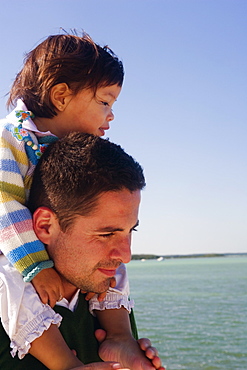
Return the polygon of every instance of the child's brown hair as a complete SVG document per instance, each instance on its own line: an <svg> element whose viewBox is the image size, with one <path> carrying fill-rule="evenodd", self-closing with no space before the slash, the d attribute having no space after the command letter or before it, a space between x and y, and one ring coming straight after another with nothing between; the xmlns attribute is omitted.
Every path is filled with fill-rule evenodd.
<svg viewBox="0 0 247 370"><path fill-rule="evenodd" d="M28 108L37 117L41 117L50 118L56 115L56 110L50 99L50 91L52 87L60 83L66 83L74 95L83 89L92 89L95 93L97 88L116 84L122 86L124 75L123 64L112 51L107 46L102 47L95 43L88 34L84 33L81 37L73 34L62 34L50 36L27 54L23 68L17 75L11 89L7 105L8 106L15 104L17 99L21 98Z"/></svg>

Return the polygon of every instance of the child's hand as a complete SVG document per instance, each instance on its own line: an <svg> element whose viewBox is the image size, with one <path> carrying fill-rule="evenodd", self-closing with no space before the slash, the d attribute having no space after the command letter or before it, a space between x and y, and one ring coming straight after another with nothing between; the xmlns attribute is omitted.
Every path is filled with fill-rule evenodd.
<svg viewBox="0 0 247 370"><path fill-rule="evenodd" d="M59 275L55 270L54 268L48 268L43 270L42 270L32 279L32 283L38 294L41 300L44 304L49 304L53 308L56 303L56 302L61 300L63 298L64 292L63 285L61 279Z"/></svg>
<svg viewBox="0 0 247 370"><path fill-rule="evenodd" d="M83 293L87 293L85 297L85 300L89 301L90 299L94 297L96 293L92 292L90 292L80 291ZM98 294L98 301L101 302L103 301L106 296L107 292L106 290L105 292ZM116 286L116 280L113 276L110 281L110 287L113 288Z"/></svg>

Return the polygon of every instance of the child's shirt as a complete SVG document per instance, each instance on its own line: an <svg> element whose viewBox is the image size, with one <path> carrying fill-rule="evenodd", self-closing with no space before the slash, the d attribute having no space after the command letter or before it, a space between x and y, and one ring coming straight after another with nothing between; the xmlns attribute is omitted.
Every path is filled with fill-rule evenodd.
<svg viewBox="0 0 247 370"><path fill-rule="evenodd" d="M10 262L23 276L25 281L30 281L39 272L45 268L52 267L53 263L49 258L48 254L42 242L38 240L33 230L31 213L25 206L31 185L33 173L36 165L46 146L53 140L57 140L57 138L49 133L40 134L40 138L37 137L34 132L29 130L30 127L34 128L35 126L31 118L33 113L28 112L23 102L19 100L16 109L0 123L0 231L1 252L7 257Z"/></svg>
<svg viewBox="0 0 247 370"><path fill-rule="evenodd" d="M22 101L18 100L16 108L4 119L0 121L0 240L1 244L0 249L9 261L22 276L24 281L28 282L44 268L52 267L54 263L50 259L43 243L38 240L33 230L32 215L25 205L29 195L34 169L46 147L57 138L49 132L40 133L32 120L33 116ZM0 315L2 319L3 309L8 312L6 322L10 321L5 329L9 335L16 352L20 349L23 354L27 353L28 349L24 342L30 343L30 338L35 339L56 319L56 313L50 308L49 317L46 322L42 313L47 311L47 307L37 298L34 310L30 299L26 299L24 303L30 307L20 305L18 315L11 315L11 306L16 297L16 288L14 283L7 286L4 282L5 299L3 303L3 295L0 294ZM99 302L96 296L90 300L89 305L91 314L95 310L114 309L124 307L130 312L134 305L133 301L129 299L129 285L125 267L123 263L117 271L116 279L117 284L114 289L110 288L103 302ZM37 305L40 305L39 309L43 322L35 320ZM30 321L30 317L25 317L27 310L32 318L32 325L23 325Z"/></svg>

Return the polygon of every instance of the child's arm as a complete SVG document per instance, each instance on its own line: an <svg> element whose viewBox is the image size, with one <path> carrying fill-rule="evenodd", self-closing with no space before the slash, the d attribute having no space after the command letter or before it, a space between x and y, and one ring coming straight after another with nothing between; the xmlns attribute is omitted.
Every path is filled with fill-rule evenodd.
<svg viewBox="0 0 247 370"><path fill-rule="evenodd" d="M53 262L49 258L48 254L43 244L37 238L33 230L32 224L32 220L30 212L25 206L26 201L31 183L32 173L38 160L35 152L32 147L27 145L25 140L29 138L31 143L36 140L34 136L31 137L28 132L20 127L16 127L11 124L7 124L1 127L0 138L0 231L1 251L7 257L9 261L22 275L25 281L29 281L42 270L53 266Z"/></svg>
<svg viewBox="0 0 247 370"><path fill-rule="evenodd" d="M52 268L53 263L49 258L48 254L42 242L38 240L33 230L32 219L30 212L25 206L26 200L30 186L32 173L38 160L35 152L32 147L26 144L27 138L31 142L37 139L21 127L15 127L11 124L7 124L1 127L0 140L0 229L1 252L7 257L9 261L22 275L25 281L32 281L43 303L49 303L54 306L56 300L63 295L63 289L60 278Z"/></svg>
<svg viewBox="0 0 247 370"><path fill-rule="evenodd" d="M42 304L32 284L24 282L21 276L15 268L9 264L5 256L1 255L0 258L0 315L2 324L4 329L9 336L11 342L10 345L12 358L18 353L18 357L21 359L29 352L49 368L54 369L69 369L83 364L74 355L67 346L57 326L61 323L62 317L53 311L50 306Z"/></svg>
<svg viewBox="0 0 247 370"><path fill-rule="evenodd" d="M39 294L42 301L53 306L63 294L63 287L60 278L53 268L53 262L49 258L44 246L37 238L33 230L32 218L28 209L24 206L32 174L29 169L34 169L34 164L29 161L25 151L25 142L16 138L13 133L13 125L3 129L0 141L0 230L1 250L15 268L16 275L19 279L18 283L14 284L15 280L11 274L15 270L6 264L3 270L3 278L5 282L3 289L7 286L6 294L1 294L1 318L5 329L10 338L13 356L17 352L21 358L29 351L30 342L34 343L38 336L37 343L42 341L42 332L47 337L46 329L53 323L57 323L61 320L55 312L41 303L37 297L34 306L30 305L27 311L21 300L24 283L21 276L27 281L33 279L33 283ZM73 360L73 365L78 365L78 360L74 358L66 345L68 358ZM41 353L41 358L48 351L35 350L35 354ZM60 353L56 354L54 350L53 358L60 359ZM60 331L57 336L62 340ZM62 353L66 354L65 348ZM8 274L4 276L5 270Z"/></svg>
<svg viewBox="0 0 247 370"><path fill-rule="evenodd" d="M3 327L10 339L11 355L14 357L18 352L18 357L21 359L27 354L30 348L30 344L39 337L53 324L58 326L63 318L58 314L48 305L42 304L32 284L24 282L21 275L19 273L7 260L2 254L0 257L0 316Z"/></svg>

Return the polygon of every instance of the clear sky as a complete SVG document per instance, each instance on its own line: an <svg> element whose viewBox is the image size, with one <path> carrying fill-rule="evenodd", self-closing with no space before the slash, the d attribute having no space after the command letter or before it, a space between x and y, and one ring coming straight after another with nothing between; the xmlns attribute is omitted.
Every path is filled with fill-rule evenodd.
<svg viewBox="0 0 247 370"><path fill-rule="evenodd" d="M34 0L0 0L1 17L0 28L0 104L1 117L5 116L5 97L16 74L22 66L23 56L48 35L59 33L59 28L84 30L90 34L94 40L102 45L108 44L123 61L126 74L123 90L114 108L115 119L107 136L118 143L141 163L145 170L147 186L143 193L139 231L133 236L133 253L180 254L215 252L247 252L247 125L247 0Z"/></svg>

